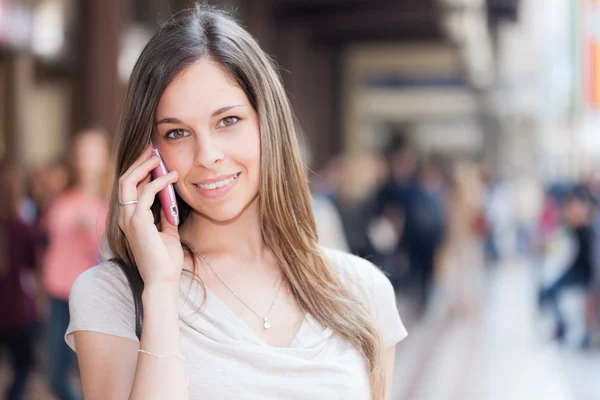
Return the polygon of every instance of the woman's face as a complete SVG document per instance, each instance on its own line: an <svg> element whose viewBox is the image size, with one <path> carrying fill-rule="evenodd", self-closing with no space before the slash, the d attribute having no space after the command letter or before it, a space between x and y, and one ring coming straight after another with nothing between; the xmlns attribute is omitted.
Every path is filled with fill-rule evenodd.
<svg viewBox="0 0 600 400"><path fill-rule="evenodd" d="M109 164L109 152L106 140L101 132L89 131L82 134L75 140L73 150L74 166L78 179L96 179L105 173Z"/></svg>
<svg viewBox="0 0 600 400"><path fill-rule="evenodd" d="M589 218L590 210L589 204L585 201L576 198L572 198L567 201L565 208L565 216L569 224L573 226L578 227L585 224Z"/></svg>
<svg viewBox="0 0 600 400"><path fill-rule="evenodd" d="M202 59L180 73L168 86L161 98L157 110L153 141L158 148L168 170L176 170L180 175L175 187L182 199L196 211L213 221L226 222L239 216L257 197L260 179L260 138L259 119L243 90L237 86L229 75L213 62Z"/></svg>

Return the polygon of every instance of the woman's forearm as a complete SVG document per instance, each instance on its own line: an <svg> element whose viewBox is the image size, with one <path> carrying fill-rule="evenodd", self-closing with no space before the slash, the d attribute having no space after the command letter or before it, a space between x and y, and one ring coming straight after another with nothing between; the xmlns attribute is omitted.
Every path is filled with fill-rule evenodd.
<svg viewBox="0 0 600 400"><path fill-rule="evenodd" d="M189 398L186 368L184 361L176 357L182 356L178 319L178 285L172 284L158 284L150 286L146 286L142 296L144 311L144 320L140 348L154 355L139 352L135 377L130 399L135 400L142 399L146 400L159 399L180 399L185 400Z"/></svg>

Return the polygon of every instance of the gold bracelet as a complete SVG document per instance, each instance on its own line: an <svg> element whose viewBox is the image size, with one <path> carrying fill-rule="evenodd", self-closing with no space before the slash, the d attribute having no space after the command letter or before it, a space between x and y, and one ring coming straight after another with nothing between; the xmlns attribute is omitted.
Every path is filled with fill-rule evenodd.
<svg viewBox="0 0 600 400"><path fill-rule="evenodd" d="M180 360L184 363L184 372L187 383L188 388L190 387L190 383L189 376L187 372L187 369L185 365L185 360L186 360L184 355L165 355L153 353L146 350L140 349L138 349L138 352L141 353L155 357L161 359L170 358L174 358Z"/></svg>

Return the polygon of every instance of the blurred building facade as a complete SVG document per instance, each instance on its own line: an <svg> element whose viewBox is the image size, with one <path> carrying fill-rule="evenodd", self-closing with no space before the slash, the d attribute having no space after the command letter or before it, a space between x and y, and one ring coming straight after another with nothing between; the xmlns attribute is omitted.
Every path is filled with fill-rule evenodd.
<svg viewBox="0 0 600 400"><path fill-rule="evenodd" d="M312 154L313 165L317 167L338 152L382 147L390 135L400 131L409 135L414 146L424 153L440 151L470 156L486 162L492 170L533 169L537 127L531 98L540 95L538 90L522 96L523 101L514 101L513 84L532 73L514 61L520 54L506 41L523 39L525 33L515 34L523 22L524 2L517 0L323 0L222 0L208 2L234 12L281 67L284 81ZM114 132L128 74L144 44L159 23L173 13L192 5L192 0L2 0L0 4L0 96L2 100L1 151L15 156L26 165L46 162L60 154L72 133L80 128L97 125Z"/></svg>

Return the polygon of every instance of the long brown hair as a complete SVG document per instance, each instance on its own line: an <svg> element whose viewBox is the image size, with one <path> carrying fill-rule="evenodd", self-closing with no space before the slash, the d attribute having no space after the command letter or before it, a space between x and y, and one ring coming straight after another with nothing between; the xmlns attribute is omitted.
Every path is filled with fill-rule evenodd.
<svg viewBox="0 0 600 400"><path fill-rule="evenodd" d="M202 57L218 63L245 93L260 119L261 151L261 179L259 191L259 210L263 239L278 261L289 284L294 297L302 310L309 313L324 326L330 328L357 348L364 357L370 376L372 399L382 400L384 396L385 378L381 359L381 336L374 319L364 302L357 299L327 264L319 249L306 172L301 159L294 116L278 73L272 62L250 35L225 13L205 5L197 5L193 9L179 14L160 28L144 49L133 71L116 140L116 177L121 176L140 156L150 141L157 107L163 92L177 74ZM134 258L124 235L118 225L118 187L115 180L111 200L108 227L108 240L114 255L134 267ZM182 224L186 220L191 208L178 197ZM156 224L159 224L159 206L156 200L153 208ZM182 243L187 252L194 253L189 244Z"/></svg>

